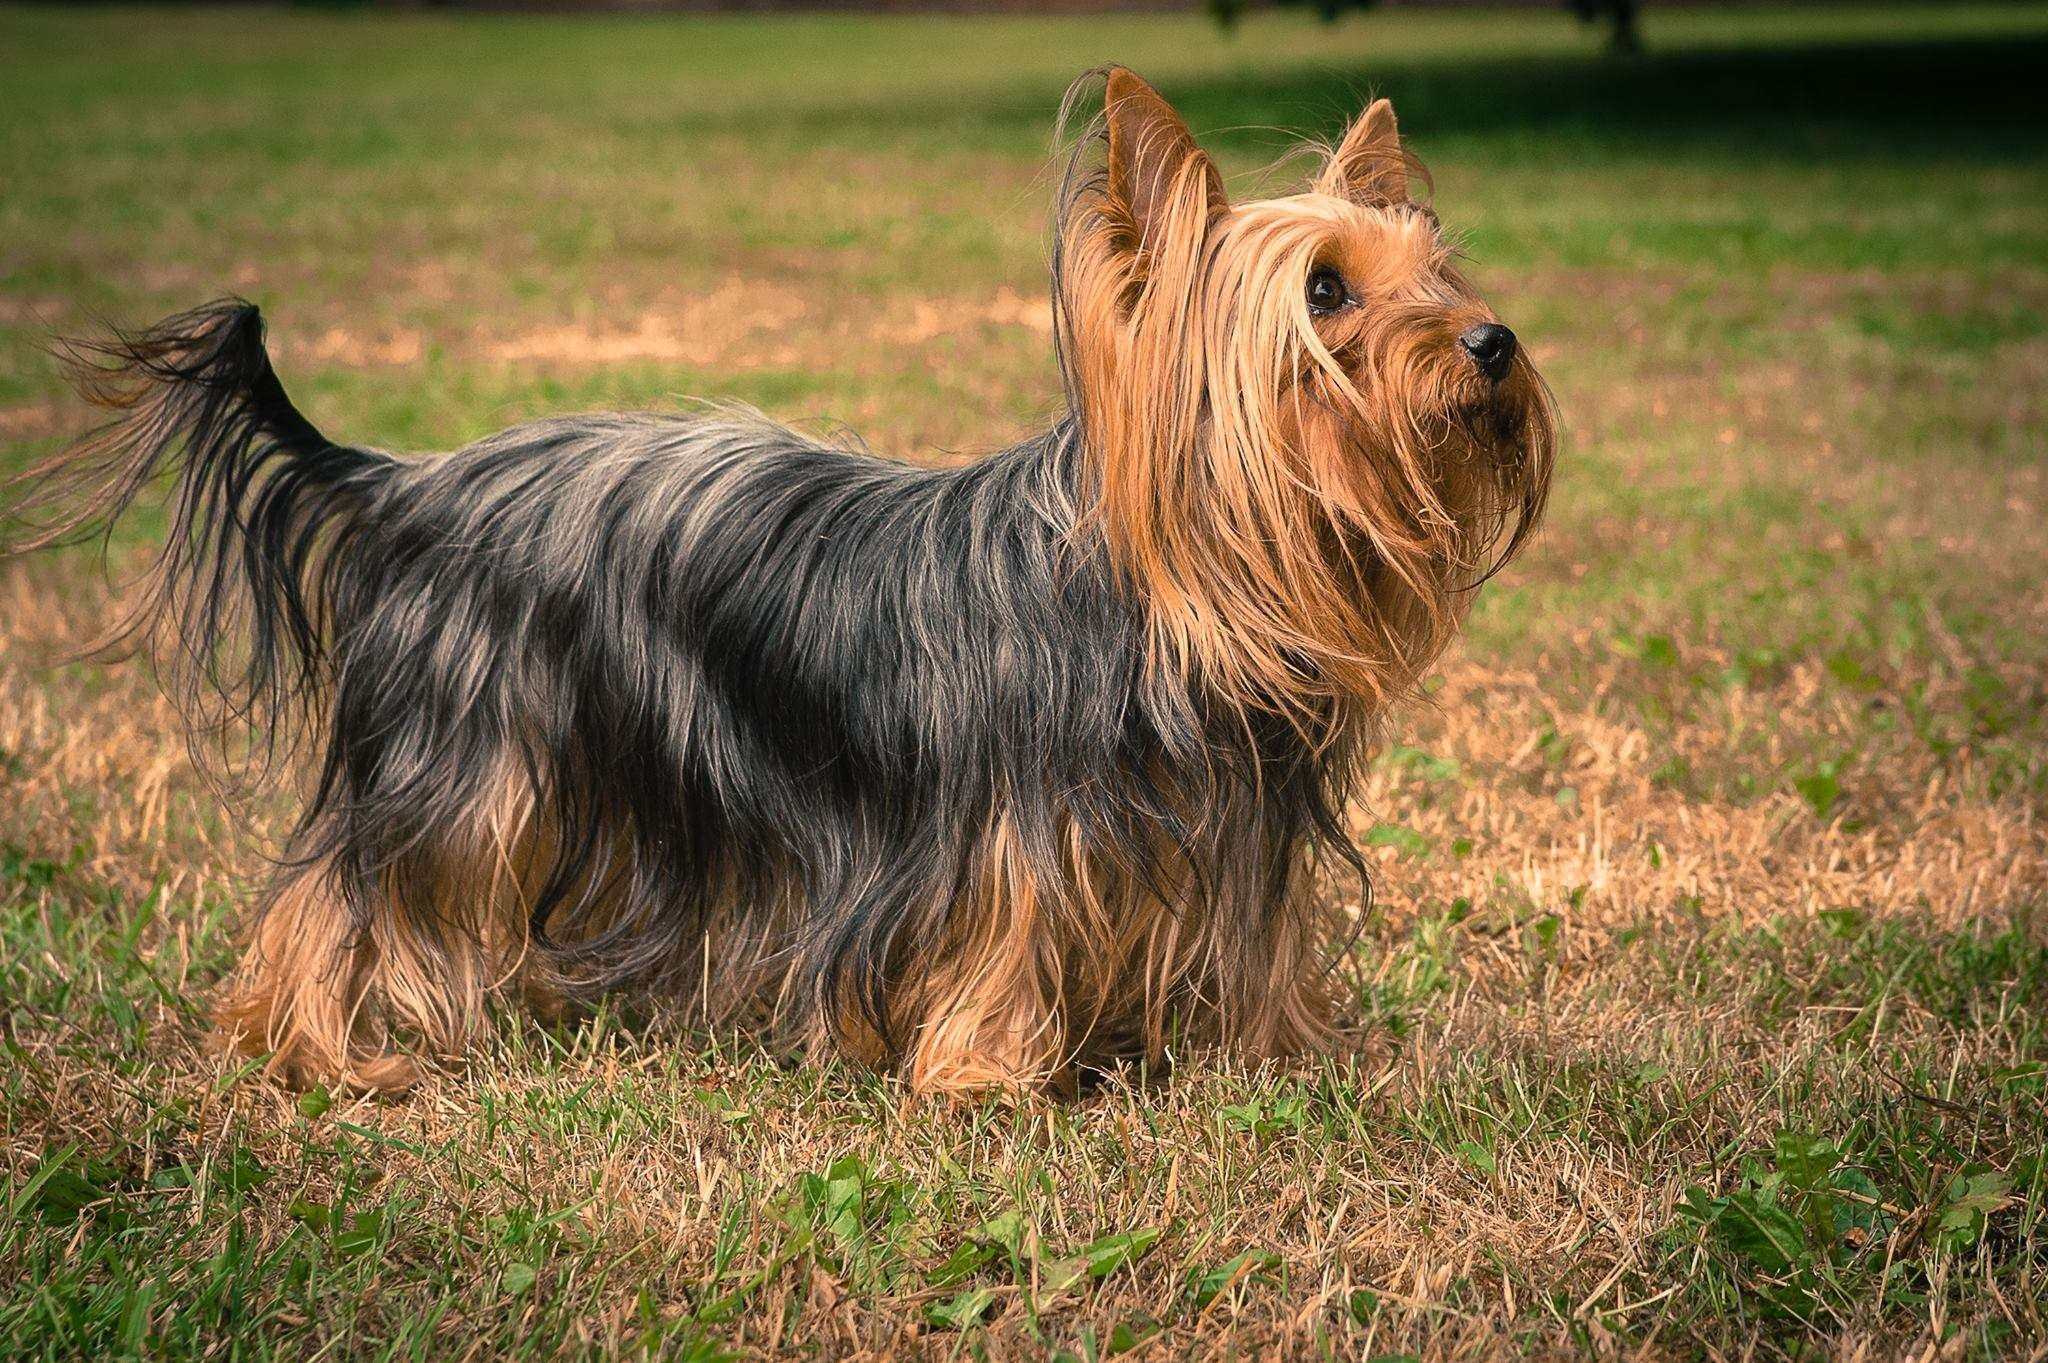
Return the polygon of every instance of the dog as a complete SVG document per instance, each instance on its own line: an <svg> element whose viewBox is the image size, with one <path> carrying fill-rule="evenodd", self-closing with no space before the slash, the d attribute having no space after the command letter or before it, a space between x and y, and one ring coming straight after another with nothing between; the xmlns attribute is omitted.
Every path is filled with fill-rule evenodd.
<svg viewBox="0 0 2048 1363"><path fill-rule="evenodd" d="M1069 1091L1079 1073L1202 1047L1259 1059L1317 1046L1332 1028L1334 911L1314 886L1320 869L1367 874L1346 830L1346 801L1382 718L1452 641L1476 589L1522 546L1542 512L1555 455L1555 408L1527 354L1462 276L1384 99L1352 124L1303 193L1234 204L1182 119L1148 83L1113 66L1059 191L1051 283L1066 414L1043 433L961 468L920 468L817 441L753 415L580 415L525 424L453 453L413 461L329 440L293 407L271 367L257 309L232 299L72 351L78 384L110 422L25 477L13 507L25 549L102 534L162 472L172 474L169 533L140 604L112 637L151 652L202 753L247 748L225 773L247 781L289 771L303 803L220 1011L226 1030L288 1082L402 1090L429 1060L459 1057L500 995L557 1009L632 986L806 1053L894 1070L917 1092Z"/></svg>

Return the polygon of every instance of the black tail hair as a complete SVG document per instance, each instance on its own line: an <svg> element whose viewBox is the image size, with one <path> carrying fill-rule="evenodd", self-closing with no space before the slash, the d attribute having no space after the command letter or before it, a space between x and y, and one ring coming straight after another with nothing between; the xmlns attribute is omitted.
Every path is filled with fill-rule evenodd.
<svg viewBox="0 0 2048 1363"><path fill-rule="evenodd" d="M335 540L350 533L353 509L396 465L387 455L334 445L292 405L270 364L258 307L239 299L222 299L174 316L146 330L63 345L73 383L88 400L114 414L110 422L10 482L0 520L10 531L0 545L16 552L110 536L113 524L161 474L174 473L167 534L135 608L98 640L95 653L147 648L195 737L195 752L211 770L234 769L251 760L266 768L292 741L303 707L322 691L326 650L322 627ZM228 755L224 741L238 719L255 724L256 752Z"/></svg>

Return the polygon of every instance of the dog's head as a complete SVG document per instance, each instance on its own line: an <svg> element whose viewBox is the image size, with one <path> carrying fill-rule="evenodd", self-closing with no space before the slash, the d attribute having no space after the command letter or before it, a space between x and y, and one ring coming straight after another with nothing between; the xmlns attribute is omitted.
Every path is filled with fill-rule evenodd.
<svg viewBox="0 0 2048 1363"><path fill-rule="evenodd" d="M1556 424L1548 395L1525 350L1455 268L1455 251L1433 212L1409 195L1419 167L1401 146L1391 105L1378 100L1354 123L1304 193L1231 204L1214 165L1164 98L1128 70L1111 68L1100 123L1101 162L1080 158L1063 197L1056 274L1063 365L1099 485L1097 516L1110 555L1146 597L1171 664L1198 666L1243 699L1283 709L1380 702L1413 682L1452 636L1475 587L1516 549L1540 512L1549 482Z"/></svg>

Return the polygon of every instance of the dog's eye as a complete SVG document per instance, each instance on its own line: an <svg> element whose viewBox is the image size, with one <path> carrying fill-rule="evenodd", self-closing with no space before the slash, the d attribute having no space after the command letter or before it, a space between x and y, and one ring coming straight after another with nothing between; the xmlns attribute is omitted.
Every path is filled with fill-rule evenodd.
<svg viewBox="0 0 2048 1363"><path fill-rule="evenodd" d="M1306 302L1311 312L1322 314L1333 312L1349 301L1347 288L1343 279L1336 271L1327 267L1320 267L1310 272L1306 287Z"/></svg>

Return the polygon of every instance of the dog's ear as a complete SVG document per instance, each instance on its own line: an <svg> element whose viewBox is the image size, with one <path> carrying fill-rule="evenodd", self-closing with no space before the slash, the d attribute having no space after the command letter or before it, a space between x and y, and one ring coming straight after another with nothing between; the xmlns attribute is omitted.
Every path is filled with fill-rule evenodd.
<svg viewBox="0 0 2048 1363"><path fill-rule="evenodd" d="M1409 162L1400 140L1393 108L1387 99L1378 99L1352 124L1316 182L1316 191L1364 203L1395 204L1408 200Z"/></svg>
<svg viewBox="0 0 2048 1363"><path fill-rule="evenodd" d="M1229 208L1217 167L1196 143L1184 121L1152 86L1124 67L1109 70L1105 98L1110 198L1127 214L1141 246L1157 249L1176 215L1199 207L1205 225Z"/></svg>

